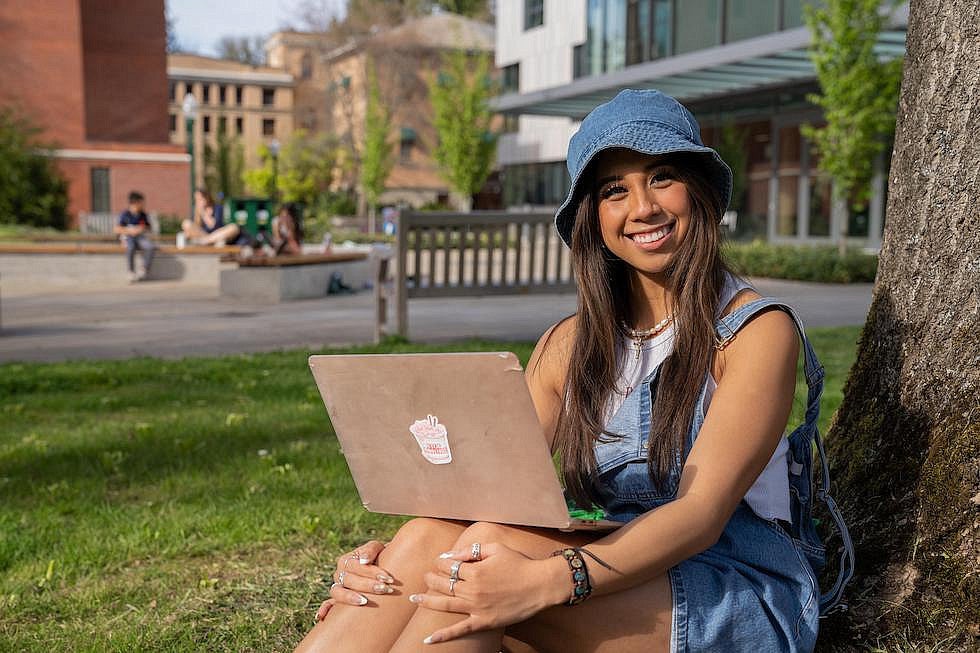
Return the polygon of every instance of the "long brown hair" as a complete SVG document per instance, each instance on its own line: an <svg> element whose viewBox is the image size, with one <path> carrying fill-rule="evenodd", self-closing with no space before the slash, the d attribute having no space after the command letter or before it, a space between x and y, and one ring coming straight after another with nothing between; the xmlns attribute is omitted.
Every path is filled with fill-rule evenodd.
<svg viewBox="0 0 980 653"><path fill-rule="evenodd" d="M605 431L605 409L611 393L615 391L619 373L619 344L627 335L627 325L633 325L630 286L632 276L629 266L606 248L600 231L595 188L590 188L595 169L587 171L572 233L571 258L578 285L577 324L566 378L565 395L556 426L554 448L561 460L563 477L568 495L582 508L598 500L595 488L596 461L593 447L596 442L607 442L622 435ZM678 153L668 156L678 179L686 185L691 202L691 222L683 242L668 265L666 275L675 328L673 351L661 366L649 436L647 467L655 485L663 487L677 453L681 451L712 359L715 315L727 267L721 258L719 224L724 208L719 190L708 183L697 154Z"/></svg>

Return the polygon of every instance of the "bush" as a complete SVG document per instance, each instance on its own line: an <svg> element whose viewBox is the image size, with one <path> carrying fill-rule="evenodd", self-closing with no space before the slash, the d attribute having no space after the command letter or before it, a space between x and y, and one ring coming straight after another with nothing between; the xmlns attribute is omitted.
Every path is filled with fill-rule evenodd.
<svg viewBox="0 0 980 653"><path fill-rule="evenodd" d="M0 223L29 225L37 227L51 227L64 230L67 226L67 183L57 169L48 152L49 148L37 140L39 129L9 108L1 108L0 113L0 181Z"/></svg>
<svg viewBox="0 0 980 653"><path fill-rule="evenodd" d="M857 249L849 249L842 258L835 246L809 246L775 245L760 241L749 243L738 243L728 242L723 245L723 253L727 261L736 272L743 275L817 282L839 283L874 282L877 270L877 257Z"/></svg>
<svg viewBox="0 0 980 653"><path fill-rule="evenodd" d="M176 214L166 213L158 215L158 220L160 227L160 235L173 235L181 232L182 218Z"/></svg>

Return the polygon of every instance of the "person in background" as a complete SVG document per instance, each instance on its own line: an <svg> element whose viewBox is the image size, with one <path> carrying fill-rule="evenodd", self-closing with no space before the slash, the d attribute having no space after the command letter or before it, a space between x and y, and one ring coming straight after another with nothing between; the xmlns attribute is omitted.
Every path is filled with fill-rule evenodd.
<svg viewBox="0 0 980 653"><path fill-rule="evenodd" d="M236 224L224 224L221 212L217 212L214 202L209 192L203 188L195 189L195 209L193 218L183 221L182 230L190 243L197 245L206 245L223 246L227 243L236 241L240 234L240 227Z"/></svg>
<svg viewBox="0 0 980 653"><path fill-rule="evenodd" d="M278 215L273 220L273 245L276 255L302 254L302 231L298 207L292 201L281 205Z"/></svg>
<svg viewBox="0 0 980 653"><path fill-rule="evenodd" d="M150 237L151 227L148 216L144 210L144 195L136 190L129 192L127 209L120 214L117 224L114 228L114 233L119 234L126 247L127 261L130 282L137 282L145 279L149 272L155 252L155 245ZM142 273L137 273L135 267L135 253L136 249L141 250L144 264Z"/></svg>

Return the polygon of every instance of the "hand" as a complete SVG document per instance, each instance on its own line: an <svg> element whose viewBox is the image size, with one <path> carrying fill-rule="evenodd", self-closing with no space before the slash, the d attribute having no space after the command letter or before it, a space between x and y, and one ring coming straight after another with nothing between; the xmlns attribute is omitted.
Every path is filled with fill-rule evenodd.
<svg viewBox="0 0 980 653"><path fill-rule="evenodd" d="M359 606L367 604L368 600L364 593L383 595L393 593L392 583L394 579L388 572L374 564L385 545L378 541L371 541L340 557L337 560L330 592L331 598L323 602L316 613L316 621L322 621L335 603Z"/></svg>
<svg viewBox="0 0 980 653"><path fill-rule="evenodd" d="M430 609L465 614L469 617L453 625L435 632L426 639L425 643L443 642L479 631L504 627L523 621L549 606L559 603L567 597L569 588L563 584L567 571L563 572L553 561L559 559L535 560L501 543L488 543L462 552L451 552L441 555L436 565L438 571L425 574L425 580L429 589L425 594L416 594L409 597L411 601ZM450 579L453 563L464 561L458 568L458 581L451 584Z"/></svg>

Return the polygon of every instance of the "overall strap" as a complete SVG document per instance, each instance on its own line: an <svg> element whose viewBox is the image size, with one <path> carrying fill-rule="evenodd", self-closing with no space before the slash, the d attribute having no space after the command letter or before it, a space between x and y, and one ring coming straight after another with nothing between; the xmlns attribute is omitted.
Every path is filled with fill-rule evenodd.
<svg viewBox="0 0 980 653"><path fill-rule="evenodd" d="M820 604L821 615L827 614L840 604L844 589L854 573L855 556L853 544L846 525L837 505L829 493L830 483L829 468L822 439L817 426L820 399L823 389L824 371L806 335L802 322L791 306L782 301L772 298L761 298L743 305L716 321L716 348L723 349L749 320L765 309L773 307L783 310L792 318L802 342L804 358L804 373L808 388L807 405L805 415L806 431L815 444L821 465L821 477L814 496L824 503L841 537L843 545L838 576L830 591L822 594ZM800 461L792 461L789 471L798 477L804 468Z"/></svg>

